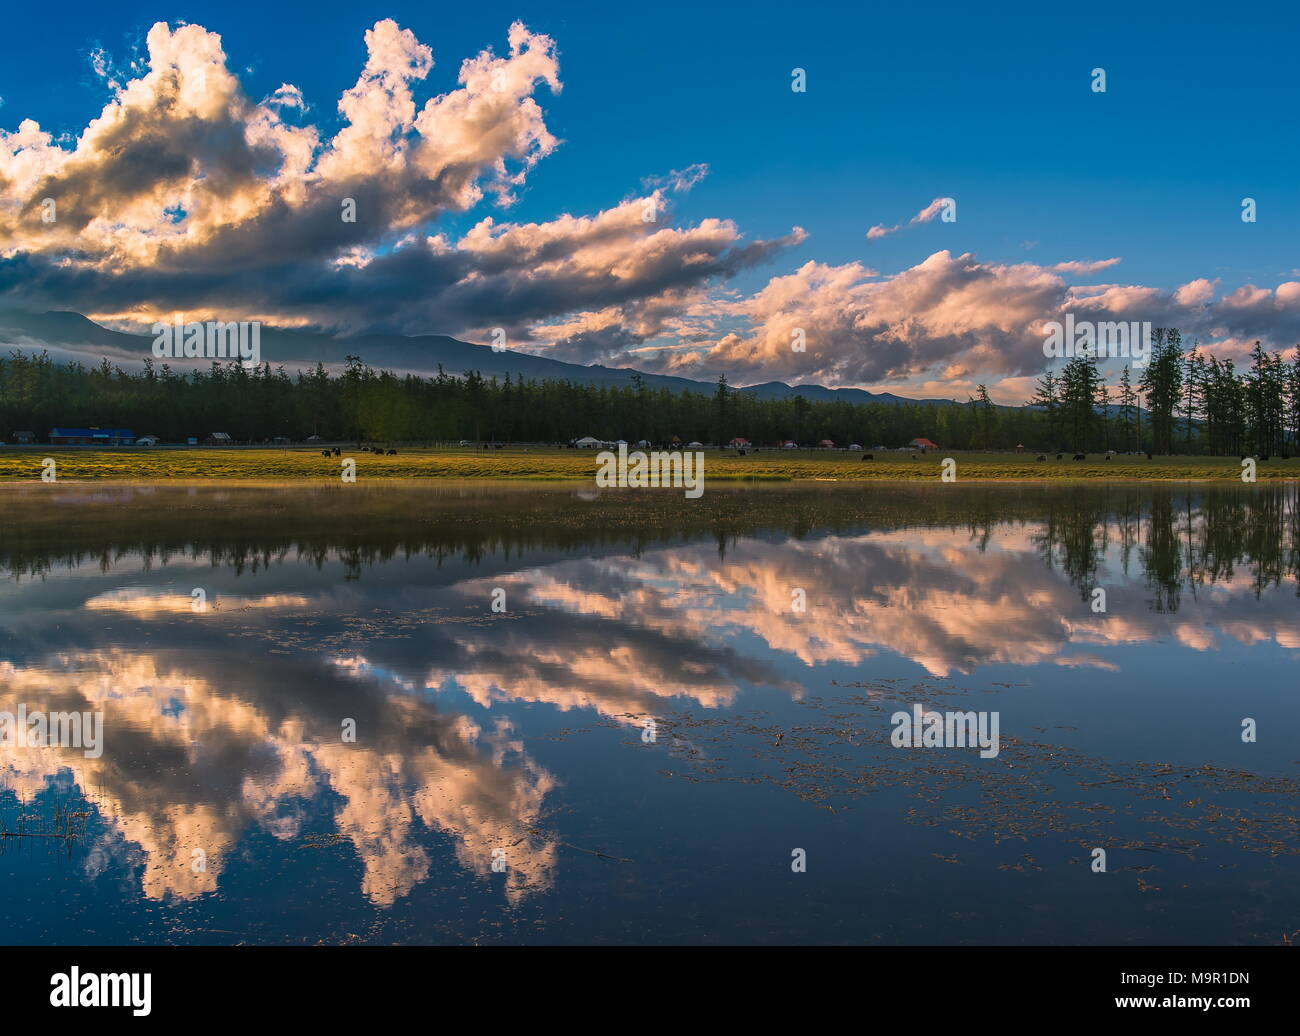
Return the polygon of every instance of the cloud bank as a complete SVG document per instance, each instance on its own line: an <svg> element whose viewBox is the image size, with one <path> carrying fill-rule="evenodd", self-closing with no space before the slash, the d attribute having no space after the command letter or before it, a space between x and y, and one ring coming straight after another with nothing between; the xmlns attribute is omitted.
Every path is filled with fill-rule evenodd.
<svg viewBox="0 0 1300 1036"><path fill-rule="evenodd" d="M783 256L808 240L799 226L772 240L747 240L735 222L722 216L675 224L672 203L708 174L704 163L643 178L640 193L594 214L561 214L542 222L511 222L506 216L536 166L561 144L547 127L540 97L562 91L557 43L517 22L509 27L503 54L488 48L461 62L456 88L417 103L419 88L434 66L434 50L389 19L365 32L367 57L354 85L337 100L338 129L330 134L307 118L316 107L290 82L254 101L230 71L220 36L200 26L155 24L146 35L146 58L125 73L100 53L93 64L112 96L74 141L58 141L31 118L0 134L0 304L33 309L74 309L106 322L138 328L180 312L192 319L258 319L272 325L358 332L442 333L481 342L503 328L509 346L579 363L601 362L702 378L724 372L737 384L773 380L913 389L936 384L960 394L977 380L1004 381L1007 402L1043 367L1043 325L1072 311L1077 319L1146 321L1179 328L1223 355L1242 356L1257 338L1281 350L1300 340L1300 281L1225 289L1203 277L1169 290L1121 283L1087 283L1120 260L997 263L941 249L911 267L883 275L855 261L834 265L811 259L742 293L732 279ZM442 217L481 210L476 222L456 236L439 227ZM936 198L905 225L937 220L947 199ZM871 226L868 240L900 231L900 226Z"/></svg>

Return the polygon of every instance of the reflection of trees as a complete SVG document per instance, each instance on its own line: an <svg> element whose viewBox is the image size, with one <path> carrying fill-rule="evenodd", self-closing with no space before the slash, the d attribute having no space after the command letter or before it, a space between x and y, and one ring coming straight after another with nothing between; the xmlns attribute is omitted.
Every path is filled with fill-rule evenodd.
<svg viewBox="0 0 1300 1036"><path fill-rule="evenodd" d="M1048 499L1034 543L1043 562L1062 571L1085 599L1099 581L1099 572L1109 544L1118 543L1123 571L1127 574L1135 553L1140 563L1153 611L1172 613L1178 610L1182 591L1231 580L1242 567L1249 569L1256 596L1300 574L1300 487L1293 485L1175 489L1166 487L1084 488Z"/></svg>
<svg viewBox="0 0 1300 1036"><path fill-rule="evenodd" d="M108 573L125 557L139 559L146 569L179 556L230 568L238 575L290 561L321 567L341 561L348 580L361 580L369 567L393 560L426 557L476 566L538 551L587 555L615 551L633 556L664 545L712 540L722 561L740 538L776 534L802 539L817 534L849 534L914 527L965 529L977 549L984 552L1000 525L1032 523L1036 549L1048 567L1059 568L1086 599L1097 584L1108 548L1117 543L1124 573L1139 560L1155 611L1177 611L1182 591L1230 579L1240 567L1249 565L1257 594L1300 572L1300 508L1295 485L1173 487L1156 485L1057 486L876 484L851 488L715 489L696 502L643 490L605 493L590 501L565 488L506 492L384 487L341 492L337 487L153 489L141 493L101 491L64 501L55 493L25 494L13 486L3 499L6 520L0 523L0 570L21 577L92 562Z"/></svg>
<svg viewBox="0 0 1300 1036"><path fill-rule="evenodd" d="M1178 512L1175 508L1173 499L1168 494L1159 494L1152 499L1146 530L1146 540L1141 552L1147 587L1152 593L1151 606L1156 612L1171 613L1177 612L1181 585L1182 561L1181 539L1174 526Z"/></svg>

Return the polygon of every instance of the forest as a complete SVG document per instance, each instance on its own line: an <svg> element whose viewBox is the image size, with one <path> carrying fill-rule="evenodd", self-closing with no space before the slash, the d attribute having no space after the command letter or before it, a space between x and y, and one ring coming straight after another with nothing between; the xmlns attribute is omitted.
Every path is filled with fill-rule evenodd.
<svg viewBox="0 0 1300 1036"><path fill-rule="evenodd" d="M628 386L595 386L567 381L483 378L479 373L425 377L374 369L353 355L338 373L321 366L291 374L282 367L214 363L207 369L184 372L148 359L140 372L125 371L106 359L96 366L56 363L45 353L12 352L0 360L0 439L10 443L15 432L31 431L43 442L53 427L125 428L173 442L225 431L238 443L264 443L275 439L431 443L460 441L567 443L579 437L720 444L740 436L759 446L794 442L898 448L917 436L931 439L945 449L1122 452L1284 455L1293 451L1300 429L1300 353L1290 362L1256 344L1247 368L1185 347L1177 330L1159 329L1145 369L1122 368L1110 383L1093 356L1076 356L1042 375L1032 398L1019 407L996 405L983 385L966 402L901 404L810 401L804 398L761 399L720 379L712 392L682 393L648 387L637 374Z"/></svg>

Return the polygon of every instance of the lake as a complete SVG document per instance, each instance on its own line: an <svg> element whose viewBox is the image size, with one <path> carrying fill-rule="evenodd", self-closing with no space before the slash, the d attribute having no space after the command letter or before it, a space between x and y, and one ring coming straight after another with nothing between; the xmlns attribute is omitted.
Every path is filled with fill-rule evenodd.
<svg viewBox="0 0 1300 1036"><path fill-rule="evenodd" d="M711 488L697 501L670 491L496 485L65 485L0 485L0 713L14 717L0 763L0 943L430 943L1277 944L1300 926L1300 697L1300 489L1293 483L1240 486L872 484ZM975 714L997 746L903 741L901 718ZM19 744L17 716L77 714L86 718L79 743Z"/></svg>

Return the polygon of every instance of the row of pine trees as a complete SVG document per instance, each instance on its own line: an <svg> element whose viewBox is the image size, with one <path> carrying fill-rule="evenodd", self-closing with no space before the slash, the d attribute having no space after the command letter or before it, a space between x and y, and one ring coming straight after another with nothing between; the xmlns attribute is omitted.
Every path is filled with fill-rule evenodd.
<svg viewBox="0 0 1300 1036"><path fill-rule="evenodd" d="M268 442L276 438L403 442L493 441L566 443L586 435L609 440L721 444L742 436L757 445L796 443L899 447L920 436L953 450L1132 451L1228 455L1244 452L1274 455L1293 452L1300 426L1300 358L1288 362L1256 345L1249 370L1183 346L1178 331L1156 331L1149 364L1137 374L1126 366L1110 386L1094 358L1082 355L1043 375L1027 407L996 406L983 385L967 403L855 403L758 398L720 379L713 392L683 393L648 386L639 375L618 386L445 374L425 378L373 369L354 356L338 374L318 366L294 373L264 364L250 369L231 363L185 373L149 360L142 371L127 372L105 360L96 366L55 363L48 355L15 351L0 359L0 438L8 442L17 431L32 431L43 441L53 427L123 428L173 441L224 431L238 442Z"/></svg>
<svg viewBox="0 0 1300 1036"><path fill-rule="evenodd" d="M1177 329L1156 329L1149 362L1135 381L1133 369L1126 365L1113 386L1103 377L1095 357L1084 354L1068 360L1059 372L1049 371L1038 380L1036 394L1027 402L1044 414L1048 441L1073 450L1114 449L1121 452L1141 450L1164 454L1228 455L1246 453L1275 456L1293 451L1300 431L1300 349L1289 364L1278 352L1269 352L1256 342L1248 370L1238 371L1232 359L1221 360L1194 347L1187 351Z"/></svg>

